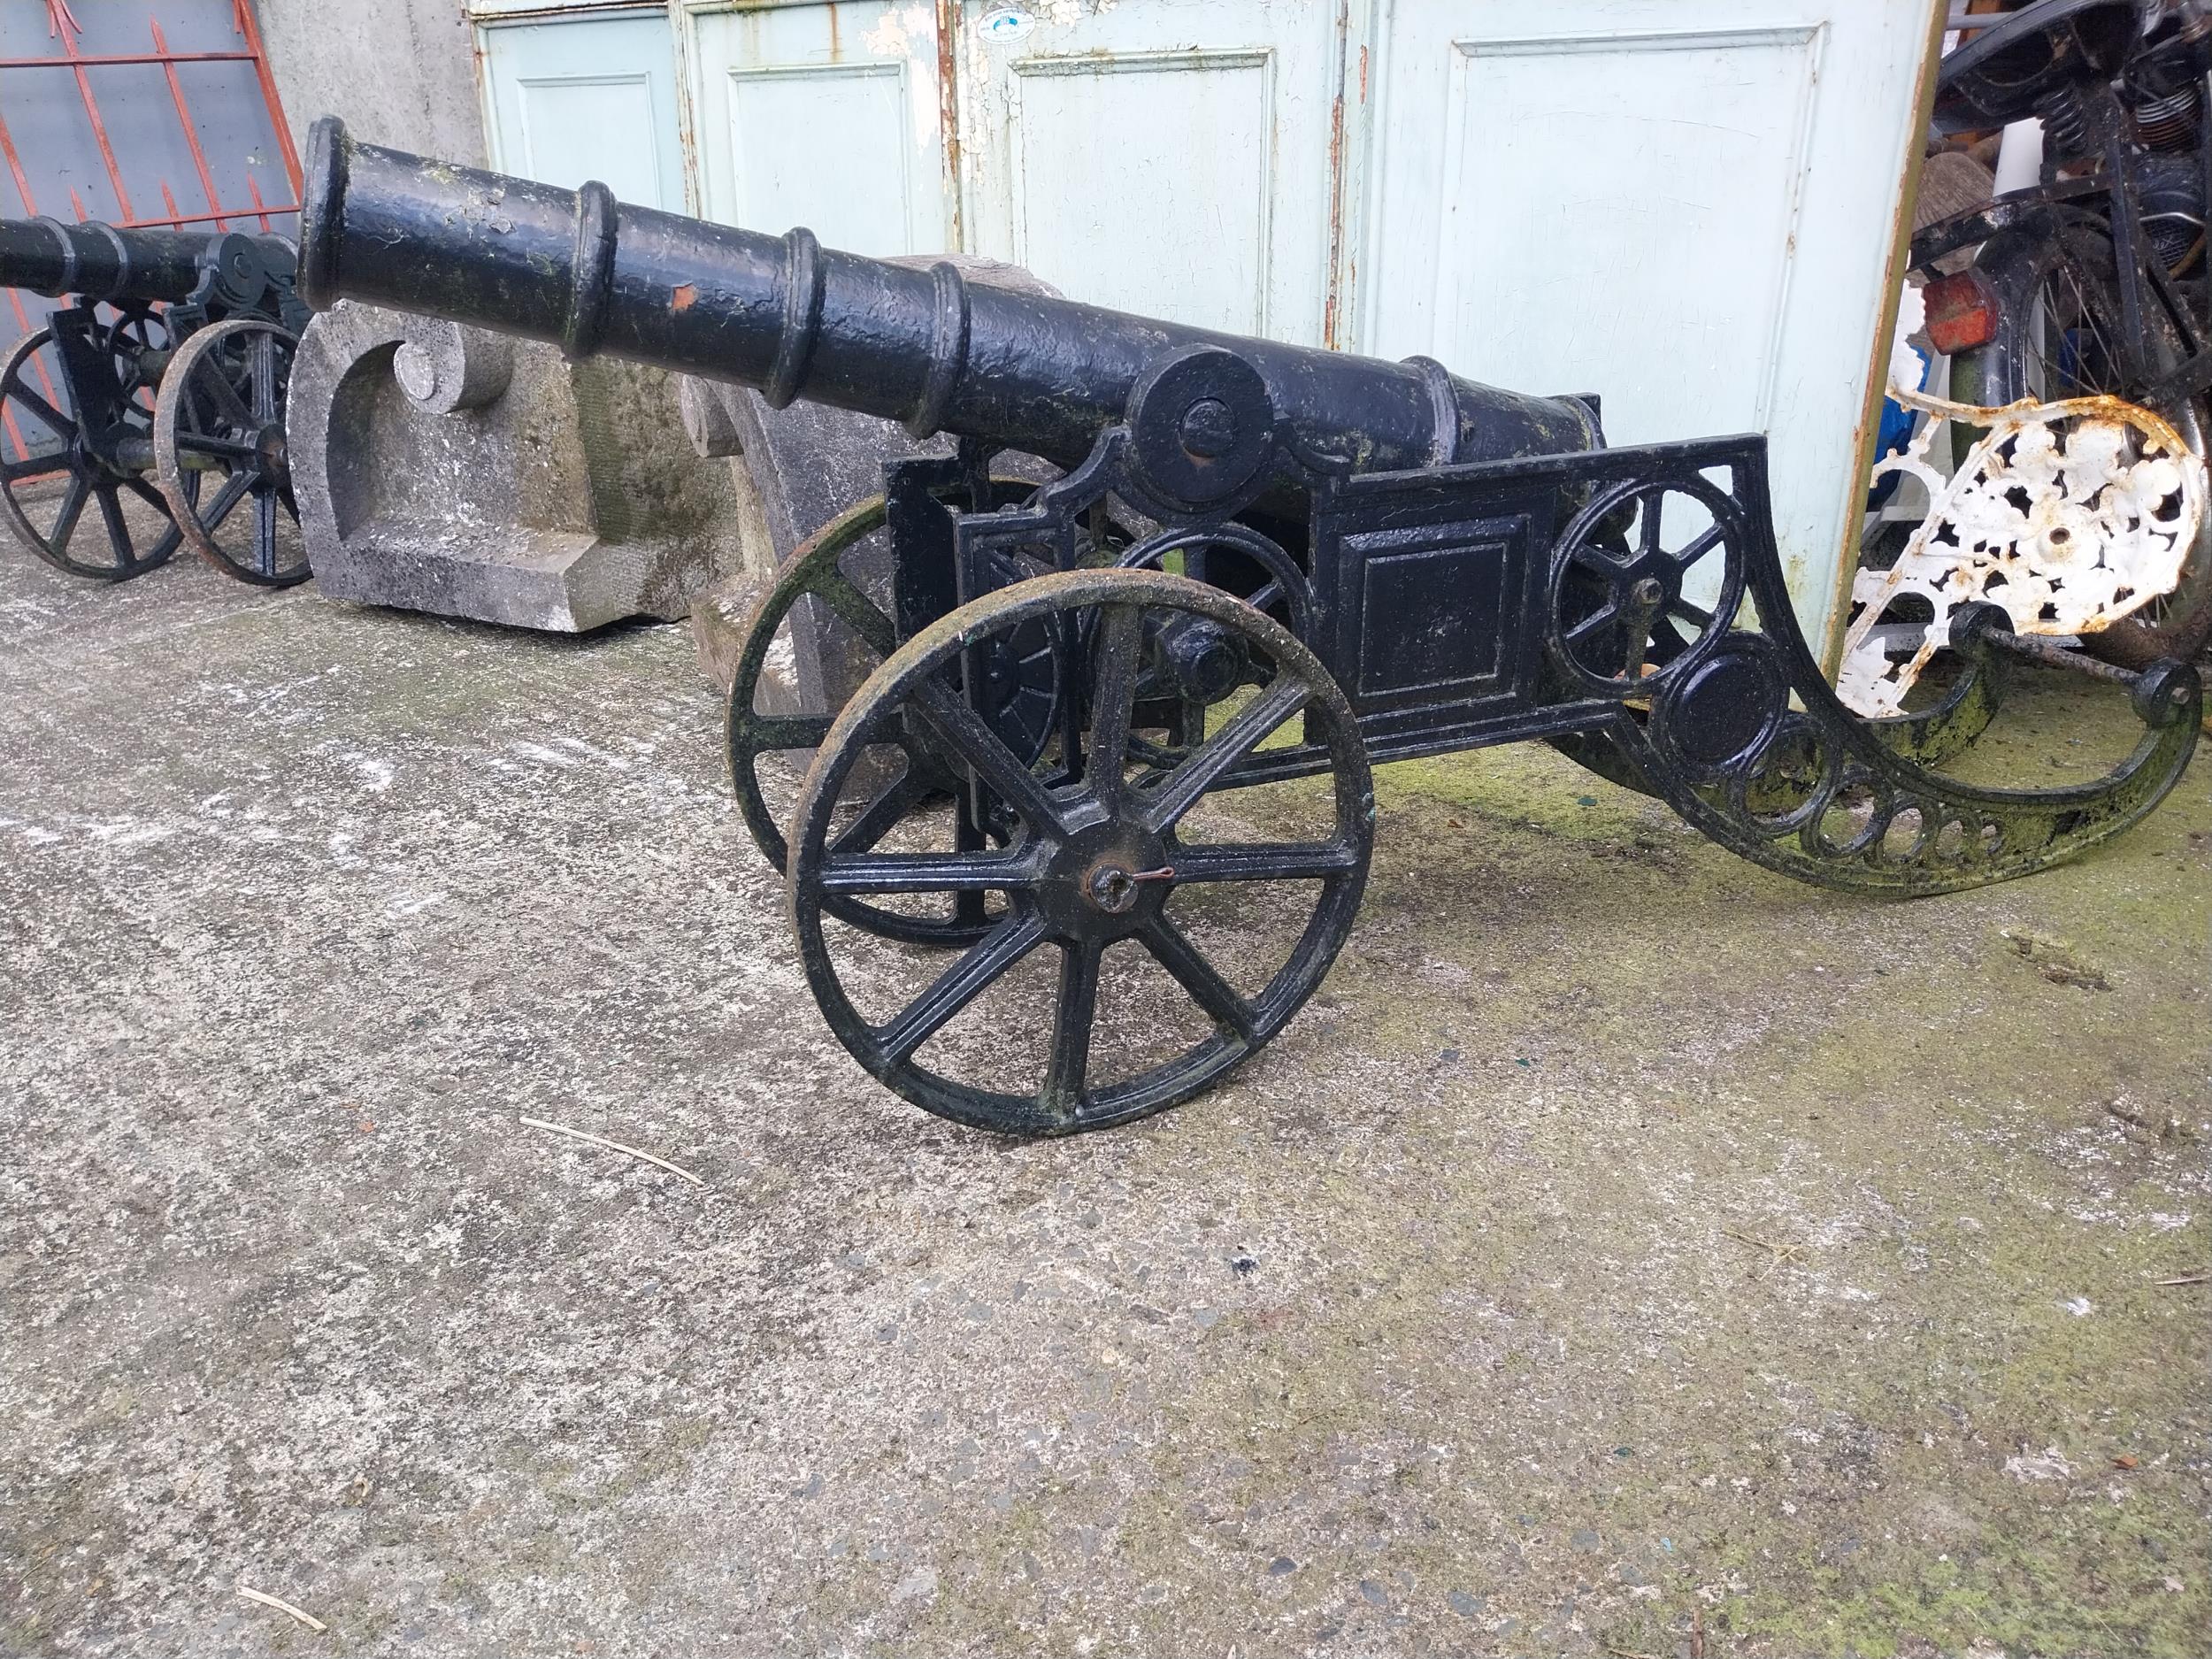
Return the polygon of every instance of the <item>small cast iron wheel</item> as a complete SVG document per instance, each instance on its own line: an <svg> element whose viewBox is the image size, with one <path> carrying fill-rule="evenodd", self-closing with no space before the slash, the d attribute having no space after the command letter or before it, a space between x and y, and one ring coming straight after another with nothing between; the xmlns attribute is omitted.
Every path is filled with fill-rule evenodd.
<svg viewBox="0 0 2212 1659"><path fill-rule="evenodd" d="M832 726L832 716L768 714L757 710L757 691L783 626L801 601L812 597L840 620L879 658L889 657L897 643L893 619L839 567L846 554L887 522L887 499L879 494L857 502L795 548L749 617L726 712L726 757L738 808L755 846L780 873L787 869L788 845L764 790L758 764L765 753L817 749ZM869 803L839 836L842 851L866 851L914 814L950 801L961 783L957 765L907 732L889 740L904 756L899 773L879 785ZM1033 749L1048 733L1057 702L1051 637L1040 627L1020 641L1021 652L989 664L1000 729L1028 733ZM921 917L853 897L836 900L832 913L880 936L940 948L972 943L992 928L977 895L958 899L945 917ZM1035 488L1018 480L1001 479L994 486L1011 495Z"/></svg>
<svg viewBox="0 0 2212 1659"><path fill-rule="evenodd" d="M1601 494L1568 526L1551 580L1554 656L1571 676L1593 689L1617 696L1655 691L1706 643L1731 626L1744 598L1747 534L1733 500L1701 475L1624 480ZM1699 511L1708 522L1686 535L1670 531L1664 509L1671 497ZM1685 595L1692 574L1717 576L1712 609L1707 610Z"/></svg>
<svg viewBox="0 0 2212 1659"><path fill-rule="evenodd" d="M1185 562L1183 573L1205 581L1214 573L1206 567L1210 555L1218 552L1243 558L1260 572L1261 583L1242 596L1247 603L1285 624L1302 641L1310 631L1312 605L1310 582L1286 553L1274 541L1245 526L1231 521L1210 527L1165 530L1119 552L1114 562L1125 569L1166 569L1168 560L1178 556Z"/></svg>
<svg viewBox="0 0 2212 1659"><path fill-rule="evenodd" d="M144 307L134 306L120 310L106 326L102 339L116 370L117 384L123 400L150 423L153 418L159 385L174 345L163 314Z"/></svg>
<svg viewBox="0 0 2212 1659"><path fill-rule="evenodd" d="M1119 1124L1179 1104L1219 1079L1279 1032L1320 982L1351 927L1369 864L1373 810L1370 768L1350 707L1319 661L1286 629L1232 595L1181 577L1148 571L1094 570L1035 577L971 602L898 650L868 680L825 736L795 813L788 893L807 979L833 1032L870 1072L913 1103L960 1123L1007 1133L1048 1136ZM1198 617L1228 630L1261 670L1258 687L1165 776L1129 780L1125 764L1061 765L1057 785L1017 755L954 687L950 675L979 641L1039 621L1091 639L1084 756L1126 755L1140 687L1168 621ZM1016 825L1003 849L914 855L840 853L832 841L833 812L845 777L872 743L917 722L934 730ZM893 893L1002 893L1008 910L990 931L887 1022L872 1023L858 1010L831 955L823 920L837 897ZM1205 795L1236 781L1233 770L1284 724L1302 714L1304 741L1324 751L1329 780L1326 833L1281 842L1187 842L1178 830ZM1009 1052L1026 1042L1041 1057L1041 1080L1023 1093L948 1077L917 1057L923 1047L1025 956L1048 945L1060 953L1056 998L1002 1039ZM1212 882L1294 883L1303 927L1257 995L1240 992L1166 910L1177 889ZM1093 1079L1103 955L1125 941L1148 955L1195 1009L1205 1033L1170 1059L1105 1083Z"/></svg>
<svg viewBox="0 0 2212 1659"><path fill-rule="evenodd" d="M274 323L255 319L234 319L196 332L174 356L164 378L152 431L156 471L183 540L223 573L253 585L280 588L297 584L311 574L303 542L295 534L289 549L280 544L280 515L296 522L285 431L286 391L297 339ZM202 484L204 474L220 480L211 494Z"/></svg>
<svg viewBox="0 0 2212 1659"><path fill-rule="evenodd" d="M43 328L24 337L0 366L0 410L4 411L11 443L19 442L30 451L0 463L0 513L22 545L60 571L100 580L118 581L140 575L168 560L180 542L163 495L139 474L114 470L89 452L79 425L50 398L35 361L52 336ZM162 528L143 549L123 509L125 491L160 514ZM96 505L101 534L87 534L87 505ZM57 492L50 487L58 478L66 480ZM51 440L52 448L40 449L42 440Z"/></svg>

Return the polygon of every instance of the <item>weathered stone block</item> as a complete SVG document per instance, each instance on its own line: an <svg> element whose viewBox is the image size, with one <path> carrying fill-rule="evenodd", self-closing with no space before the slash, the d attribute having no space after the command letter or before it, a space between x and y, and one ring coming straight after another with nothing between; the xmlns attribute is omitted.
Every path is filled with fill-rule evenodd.
<svg viewBox="0 0 2212 1659"><path fill-rule="evenodd" d="M703 457L686 439L672 375L608 358L568 365L553 348L344 303L309 324L293 371L288 421L301 522L320 588L327 596L555 631L580 633L634 616L680 618L714 578L747 568L747 535L764 535L749 479L725 461Z"/></svg>

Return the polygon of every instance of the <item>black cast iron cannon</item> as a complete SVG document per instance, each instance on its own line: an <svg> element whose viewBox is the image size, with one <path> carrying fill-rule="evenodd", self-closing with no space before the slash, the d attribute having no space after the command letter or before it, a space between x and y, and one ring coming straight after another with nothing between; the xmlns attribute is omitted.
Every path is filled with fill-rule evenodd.
<svg viewBox="0 0 2212 1659"><path fill-rule="evenodd" d="M2132 754L2101 780L2062 788L1998 790L1935 770L1986 722L1999 669L2027 654L1996 607L1972 609L1950 640L1962 669L1938 703L1906 718L1863 721L1838 702L1796 627L1772 533L1760 436L1605 449L1591 399L1527 397L1456 380L1434 363L1391 364L1190 330L1076 303L972 288L947 265L919 271L618 203L597 183L571 192L352 143L328 120L311 139L303 220L303 288L316 305L344 296L750 384L776 403L805 396L959 435L956 456L887 466L884 495L849 511L792 555L756 611L728 710L731 774L755 841L784 874L808 982L836 1035L875 1077L929 1110L996 1131L1053 1134L1125 1121L1185 1101L1266 1044L1316 988L1352 926L1372 849L1371 764L1541 737L1612 780L1663 797L1709 837L1787 875L1870 894L1934 893L2016 876L2085 849L2146 814L2181 775L2198 733L2201 690L2187 666L2084 670L2123 687ZM834 717L766 713L758 702L793 616L824 612L883 661ZM762 757L799 749L813 759L788 815L770 808ZM997 449L1039 454L1068 470L1042 487L994 475ZM855 580L847 556L881 529L894 553L887 583ZM918 944L957 949L950 965L912 979Z"/></svg>
<svg viewBox="0 0 2212 1659"><path fill-rule="evenodd" d="M285 382L306 308L295 293L296 252L273 235L134 229L42 219L0 221L0 284L68 300L0 363L0 411L12 454L0 458L0 510L19 541L47 561L70 572L113 581L144 573L188 542L227 573L262 585L288 585L309 574L304 557L279 541L278 513L292 513L283 430ZM127 497L158 514L157 525L132 525Z"/></svg>

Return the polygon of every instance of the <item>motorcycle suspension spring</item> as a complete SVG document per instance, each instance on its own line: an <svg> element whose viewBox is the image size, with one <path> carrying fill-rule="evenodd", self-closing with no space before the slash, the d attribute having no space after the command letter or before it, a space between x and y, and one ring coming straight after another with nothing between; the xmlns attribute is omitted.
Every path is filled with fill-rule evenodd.
<svg viewBox="0 0 2212 1659"><path fill-rule="evenodd" d="M2133 106L2132 116L2138 141L2149 150L2164 154L2193 150L2199 140L2203 106L2203 89L2193 81L2162 96L2147 98Z"/></svg>

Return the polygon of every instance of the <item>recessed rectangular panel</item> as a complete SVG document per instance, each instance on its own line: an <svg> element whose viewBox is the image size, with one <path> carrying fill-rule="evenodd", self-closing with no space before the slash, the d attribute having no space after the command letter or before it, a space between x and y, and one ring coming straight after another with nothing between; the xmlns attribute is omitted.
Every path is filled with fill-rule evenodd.
<svg viewBox="0 0 2212 1659"><path fill-rule="evenodd" d="M1265 334L1270 176L1275 137L1271 51L1249 50L1032 59L1014 64L1018 110L1014 131L1016 258L1041 278L1091 303L1242 334Z"/></svg>
<svg viewBox="0 0 2212 1659"><path fill-rule="evenodd" d="M663 119L673 118L657 110L650 77L642 73L521 78L517 83L523 153L517 171L528 178L572 188L595 177L608 185L618 200L645 205L681 207L661 200L662 167L657 142Z"/></svg>
<svg viewBox="0 0 2212 1659"><path fill-rule="evenodd" d="M1337 554L1356 620L1351 634L1356 656L1356 691L1360 699L1394 698L1417 693L1447 700L1484 695L1505 689L1517 664L1521 556L1527 541L1525 520L1511 518L1429 525L1347 535Z"/></svg>
<svg viewBox="0 0 2212 1659"><path fill-rule="evenodd" d="M728 76L730 174L734 223L773 234L803 224L827 247L875 257L910 252L908 163L913 148L908 127L903 67L896 63L733 70Z"/></svg>
<svg viewBox="0 0 2212 1659"><path fill-rule="evenodd" d="M1587 385L1603 389L1609 436L1617 442L1656 442L1697 431L1763 430L1773 396L1778 330L1792 273L1820 28L1800 27L1583 37L1457 40L1434 47L1451 55L1434 309L1439 356L1462 372L1495 384L1545 390Z"/></svg>

